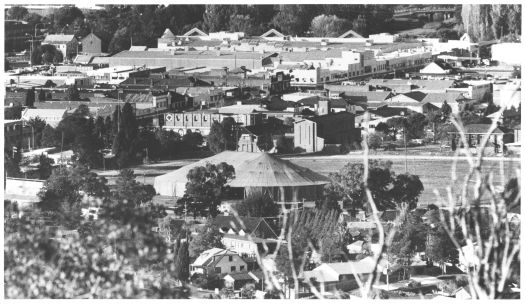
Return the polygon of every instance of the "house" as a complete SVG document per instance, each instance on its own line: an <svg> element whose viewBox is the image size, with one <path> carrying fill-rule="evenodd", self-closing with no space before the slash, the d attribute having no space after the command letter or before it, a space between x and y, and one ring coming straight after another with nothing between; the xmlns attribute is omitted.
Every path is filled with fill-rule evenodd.
<svg viewBox="0 0 525 304"><path fill-rule="evenodd" d="M52 45L56 47L63 55L64 59L70 59L76 55L77 55L78 51L79 42L74 35L55 34L51 34L46 36L44 40L42 41L41 45Z"/></svg>
<svg viewBox="0 0 525 304"><path fill-rule="evenodd" d="M43 120L48 124L53 127L57 127L60 122L65 116L68 110L64 108L62 109L34 109L26 108L22 113L21 120L26 122L37 117Z"/></svg>
<svg viewBox="0 0 525 304"><path fill-rule="evenodd" d="M456 71L455 70L451 65L443 61L441 61L437 60L430 63L422 69L420 71L421 74L434 75L445 75L452 74Z"/></svg>
<svg viewBox="0 0 525 304"><path fill-rule="evenodd" d="M32 128L28 125L22 120L18 119L19 120L4 120L4 145L9 143L16 147L20 146L21 149L25 149L34 148Z"/></svg>
<svg viewBox="0 0 525 304"><path fill-rule="evenodd" d="M303 284L308 285L308 281L319 290L322 295L324 292L334 290L348 291L359 288L358 280L365 281L373 272L375 268L375 259L372 257L367 257L361 260L337 263L324 263L310 271L304 271L302 278ZM379 264L376 270L380 272L384 269Z"/></svg>
<svg viewBox="0 0 525 304"><path fill-rule="evenodd" d="M222 242L226 249L231 250L237 253L242 256L251 257L251 258L256 257L257 254L262 255L266 254L271 253L275 250L277 244L277 240L273 239L266 239L248 235L237 235L228 233L223 235Z"/></svg>
<svg viewBox="0 0 525 304"><path fill-rule="evenodd" d="M225 286L230 286L234 288L234 290L238 290L247 284L254 284L256 290L265 290L266 287L264 283L264 275L262 270L252 270L252 271L236 273L228 274L224 275L223 279Z"/></svg>
<svg viewBox="0 0 525 304"><path fill-rule="evenodd" d="M218 228L221 232L225 234L245 236L248 235L252 237L269 238L274 238L274 239L278 237L270 225L264 218L260 217L243 217L227 216L219 215L212 220L212 225Z"/></svg>
<svg viewBox="0 0 525 304"><path fill-rule="evenodd" d="M310 118L305 118L294 122L294 147L301 149L308 153L322 151L326 145L346 146L359 141L360 133L355 127L355 115L345 111L339 113L323 115Z"/></svg>
<svg viewBox="0 0 525 304"><path fill-rule="evenodd" d="M92 32L80 40L81 45L82 53L86 53L99 54L102 52L101 39L98 37Z"/></svg>
<svg viewBox="0 0 525 304"><path fill-rule="evenodd" d="M492 124L471 124L464 127L464 133L466 137L468 148L478 148L478 146L482 144L483 137L488 134ZM510 140L504 135L510 134L505 128L501 127L496 127L490 134L489 139L487 142L486 148L492 147L495 155L503 151L502 150L505 144L505 141ZM460 138L460 132L450 132L453 136L452 140L456 142L456 146L459 146L463 144ZM490 153L490 150L486 150L485 153Z"/></svg>
<svg viewBox="0 0 525 304"><path fill-rule="evenodd" d="M203 252L199 256L190 266L190 274L192 275L196 273L202 274L207 277L218 275L242 272L247 270L247 263L236 253L227 249L213 248Z"/></svg>

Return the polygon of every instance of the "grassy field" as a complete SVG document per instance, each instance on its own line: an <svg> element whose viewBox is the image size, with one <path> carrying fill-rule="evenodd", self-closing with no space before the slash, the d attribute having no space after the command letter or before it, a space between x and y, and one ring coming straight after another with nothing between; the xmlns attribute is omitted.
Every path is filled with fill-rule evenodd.
<svg viewBox="0 0 525 304"><path fill-rule="evenodd" d="M425 189L420 198L420 204L425 205L433 203L437 205L436 196L434 190L438 190L442 197L447 198L447 187L451 187L452 193L458 193L460 187L468 171L469 167L467 161L463 160L458 161L455 172L457 177L457 182L453 184L451 172L453 163L450 159L442 159L430 156L424 159L419 159L408 157L408 173L419 175ZM362 158L358 155L350 156L343 156L339 155L334 157L318 156L303 156L285 157L299 166L308 168L314 171L327 176L332 172L336 172L346 164L350 162L357 163L362 162ZM133 168L139 182L149 184L153 184L156 176L164 174L188 164L198 161L198 159L184 159L186 160L164 161L156 164L142 165ZM520 162L508 160L502 161L486 160L482 169L482 173L492 173L495 186L502 186L501 177L504 176L504 182L508 181L511 177L516 177L516 169L520 169ZM400 155L383 155L393 161L393 170L398 174L404 172L405 163L404 158ZM119 173L115 170L110 171L96 171L96 173L106 177L110 185L114 184L115 176Z"/></svg>
<svg viewBox="0 0 525 304"><path fill-rule="evenodd" d="M408 158L408 173L419 175L425 189L420 198L420 204L425 205L433 203L437 204L434 189L438 190L442 197L447 197L447 187L451 187L452 192L456 194L461 184L468 172L469 168L467 161L459 161L455 170L458 182L452 185L452 177L451 173L453 164L451 160L435 159L412 159ZM344 165L350 162L356 163L363 161L356 158L349 159L305 158L290 159L295 164L308 168L324 175L340 170ZM516 176L516 169L520 169L520 163L516 161L506 161L502 162L496 161L486 161L484 166L481 171L487 174L492 172L494 182L496 186L501 186L501 177L504 176L505 183L511 178ZM405 162L400 159L393 159L393 170L398 174L404 172ZM503 169L503 175L502 174L501 169Z"/></svg>

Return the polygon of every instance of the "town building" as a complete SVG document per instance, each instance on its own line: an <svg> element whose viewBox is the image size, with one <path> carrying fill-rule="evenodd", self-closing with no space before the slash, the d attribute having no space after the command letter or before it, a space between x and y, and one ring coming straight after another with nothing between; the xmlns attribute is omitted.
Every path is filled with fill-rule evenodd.
<svg viewBox="0 0 525 304"><path fill-rule="evenodd" d="M48 34L42 42L41 45L46 45L46 44L55 46L57 50L63 53L62 54L64 59L71 59L78 54L79 41L77 39L74 35L54 34Z"/></svg>
<svg viewBox="0 0 525 304"><path fill-rule="evenodd" d="M355 129L355 115L345 111L333 114L329 114L310 118L299 119L294 122L294 144L295 148L299 148L305 152L309 153L321 151L328 145L340 147L345 146L349 146L353 143L358 142L360 137L359 131Z"/></svg>
<svg viewBox="0 0 525 304"><path fill-rule="evenodd" d="M34 148L34 142L33 144L34 137L32 128L23 120L19 119L17 120L4 120L4 144L10 143L14 145L14 147L18 147L18 146L22 149L27 149ZM13 148L12 146L8 148Z"/></svg>
<svg viewBox="0 0 525 304"><path fill-rule="evenodd" d="M464 134L466 138L468 146L467 148L472 148L476 149L477 154L482 153L479 150L485 135L488 134L492 124L471 124L464 127ZM502 152L506 142L513 142L505 136L507 134L512 135L502 127L496 127L490 135L486 146L484 151L485 155L494 154L498 154ZM456 141L456 146L459 147L463 145L460 136L460 132L450 132L454 135L452 140Z"/></svg>
<svg viewBox="0 0 525 304"><path fill-rule="evenodd" d="M101 39L92 32L80 40L82 53L93 54L98 54L102 53L102 48Z"/></svg>
<svg viewBox="0 0 525 304"><path fill-rule="evenodd" d="M64 109L34 109L26 108L22 113L21 121L27 122L32 119L39 118L46 122L46 123L53 127L57 127L61 120L65 117L67 113L67 109L63 108Z"/></svg>

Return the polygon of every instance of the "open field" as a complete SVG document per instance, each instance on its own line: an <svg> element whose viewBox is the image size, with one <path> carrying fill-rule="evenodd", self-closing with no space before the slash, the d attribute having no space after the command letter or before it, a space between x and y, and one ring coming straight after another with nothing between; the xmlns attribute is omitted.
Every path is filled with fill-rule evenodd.
<svg viewBox="0 0 525 304"><path fill-rule="evenodd" d="M425 189L422 194L419 201L421 205L425 205L433 203L437 204L434 189L438 190L442 197L447 197L446 188L450 186L454 193L459 193L457 192L469 170L469 163L465 160L458 161L455 172L457 177L457 182L453 185L451 172L453 164L452 160L448 158L431 157L423 158L417 158L408 156L407 165L409 173L419 175ZM362 162L362 158L338 156L338 157L299 158L289 159L296 164L310 169L324 175L337 171L349 162L355 163ZM502 161L486 160L482 169L483 173L492 173L495 186L501 186L501 177L504 176L505 183L512 177L516 177L516 169L520 168L519 161L508 160ZM388 156L385 160L390 159L393 163L393 170L398 174L404 172L405 162L403 157Z"/></svg>
<svg viewBox="0 0 525 304"><path fill-rule="evenodd" d="M413 156L409 155L407 159L408 173L419 175L425 189L419 200L421 205L437 204L434 189L438 190L442 197L447 197L447 187L451 187L453 193L457 193L469 169L469 163L464 159L460 159L457 164L456 169L457 182L453 185L451 171L453 164L452 157L427 156L423 155ZM337 171L349 162L358 163L363 161L361 155L336 155L332 156L291 156L283 158L291 161L296 164L310 169L326 176ZM185 165L198 161L198 159L182 159L184 160L164 161L156 164L142 165L133 168L139 182L153 185L155 177L177 169ZM503 175L505 182L516 175L516 169L520 169L520 162L516 159L505 159L501 161L496 158L486 158L482 169L483 173L492 173L495 186L502 186L501 179ZM398 174L404 172L405 157L401 155L388 155L376 154L369 157L393 161L393 170ZM110 185L114 183L115 176L119 173L115 170L109 171L96 171L96 173L106 177Z"/></svg>

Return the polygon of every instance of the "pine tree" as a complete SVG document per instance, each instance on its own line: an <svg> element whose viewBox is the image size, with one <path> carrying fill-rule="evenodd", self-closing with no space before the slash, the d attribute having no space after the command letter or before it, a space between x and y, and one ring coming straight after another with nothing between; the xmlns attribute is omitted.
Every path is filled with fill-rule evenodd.
<svg viewBox="0 0 525 304"><path fill-rule="evenodd" d="M41 89L39 90L39 94L38 96L39 102L45 102L46 100L46 96L45 92Z"/></svg>
<svg viewBox="0 0 525 304"><path fill-rule="evenodd" d="M35 107L34 106L35 98L35 90L36 89L32 88L27 91L26 96L25 103L26 107L31 108Z"/></svg>
<svg viewBox="0 0 525 304"><path fill-rule="evenodd" d="M189 257L188 242L186 241L180 245L177 255L176 277L181 281L183 282L187 282L189 278L189 266L190 262Z"/></svg>

